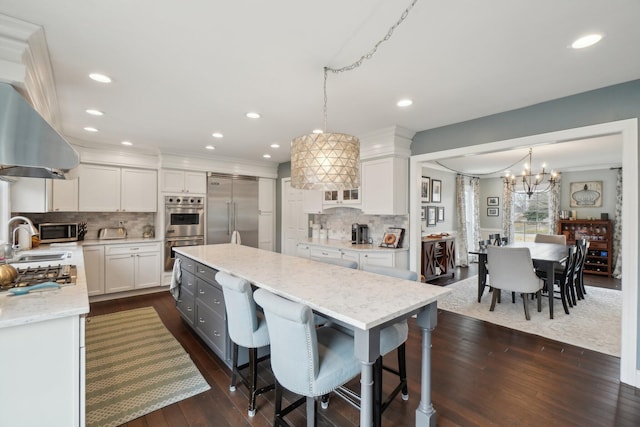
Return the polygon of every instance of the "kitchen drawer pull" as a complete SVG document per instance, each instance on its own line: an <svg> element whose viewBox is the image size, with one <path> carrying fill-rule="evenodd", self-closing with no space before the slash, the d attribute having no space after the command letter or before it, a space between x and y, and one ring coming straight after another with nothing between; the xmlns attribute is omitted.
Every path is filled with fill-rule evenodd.
<svg viewBox="0 0 640 427"><path fill-rule="evenodd" d="M213 302L215 303L213 304L218 304L218 306L221 302L218 300L214 298Z"/></svg>
<svg viewBox="0 0 640 427"><path fill-rule="evenodd" d="M214 336L219 337L221 336L219 332L215 330L214 330L213 334Z"/></svg>
<svg viewBox="0 0 640 427"><path fill-rule="evenodd" d="M199 294L204 295L205 293L204 289L200 289L199 292Z"/></svg>
<svg viewBox="0 0 640 427"><path fill-rule="evenodd" d="M199 322L200 324L204 324L205 322L205 320L201 318L199 318Z"/></svg>
<svg viewBox="0 0 640 427"><path fill-rule="evenodd" d="M194 311L193 310L193 308L189 306L188 308L187 306L187 311L190 312Z"/></svg>

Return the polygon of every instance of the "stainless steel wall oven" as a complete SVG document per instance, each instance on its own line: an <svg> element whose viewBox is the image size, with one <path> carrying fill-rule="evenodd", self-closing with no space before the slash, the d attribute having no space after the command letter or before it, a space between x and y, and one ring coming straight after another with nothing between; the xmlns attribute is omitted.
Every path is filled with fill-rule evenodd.
<svg viewBox="0 0 640 427"><path fill-rule="evenodd" d="M183 246L203 245L205 228L204 219L204 197L200 196L165 196L165 223L164 246L164 267L165 271L170 271L173 267L175 259L175 254L172 248Z"/></svg>

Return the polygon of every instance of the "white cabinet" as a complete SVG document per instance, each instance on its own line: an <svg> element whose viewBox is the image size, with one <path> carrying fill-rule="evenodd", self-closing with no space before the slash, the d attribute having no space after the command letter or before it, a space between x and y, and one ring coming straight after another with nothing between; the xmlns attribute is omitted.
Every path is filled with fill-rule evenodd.
<svg viewBox="0 0 640 427"><path fill-rule="evenodd" d="M339 259L342 258L342 254L341 250L334 248L322 246L311 246L310 251L310 258L335 258Z"/></svg>
<svg viewBox="0 0 640 427"><path fill-rule="evenodd" d="M358 251L356 251L342 250L342 259L356 262L359 266L360 264L360 255Z"/></svg>
<svg viewBox="0 0 640 427"><path fill-rule="evenodd" d="M0 354L0 377L2 381L0 388L0 426L64 426L73 427L84 426L84 318L76 315L14 326L0 329L0 340L3 350Z"/></svg>
<svg viewBox="0 0 640 427"><path fill-rule="evenodd" d="M361 204L360 189L356 188L357 189L335 190L323 191L323 208L342 207L350 207L359 208Z"/></svg>
<svg viewBox="0 0 640 427"><path fill-rule="evenodd" d="M259 178L258 184L258 207L259 211L258 224L258 248L273 251L275 248L275 212L274 208L275 204L275 179Z"/></svg>
<svg viewBox="0 0 640 427"><path fill-rule="evenodd" d="M303 258L309 258L310 256L310 245L301 243L296 244L296 256Z"/></svg>
<svg viewBox="0 0 640 427"><path fill-rule="evenodd" d="M198 172L168 169L164 169L161 171L162 181L162 192L182 193L201 194L206 194L207 188L205 172Z"/></svg>
<svg viewBox="0 0 640 427"><path fill-rule="evenodd" d="M105 293L119 292L128 290L159 286L161 285L161 252L160 243L143 243L141 244L119 245L107 246L105 250Z"/></svg>
<svg viewBox="0 0 640 427"><path fill-rule="evenodd" d="M105 293L104 259L105 249L103 245L96 245L94 246L83 246L84 263L88 294L90 296L97 295L101 295Z"/></svg>
<svg viewBox="0 0 640 427"><path fill-rule="evenodd" d="M304 213L311 214L318 214L322 213L323 209L323 204L324 192L315 190L300 190L302 194L302 208Z"/></svg>
<svg viewBox="0 0 640 427"><path fill-rule="evenodd" d="M386 158L364 161L361 164L362 186L362 210L363 214L376 215L406 215L408 211L408 162L407 158L390 157Z"/></svg>
<svg viewBox="0 0 640 427"><path fill-rule="evenodd" d="M157 174L156 170L122 168L118 167L86 164L81 164L78 169L79 179L79 211L97 211L108 212L112 211L149 212L157 212Z"/></svg>
<svg viewBox="0 0 640 427"><path fill-rule="evenodd" d="M395 258L393 253L376 251L371 251L360 254L360 266L367 265L371 265L387 267L395 267Z"/></svg>
<svg viewBox="0 0 640 427"><path fill-rule="evenodd" d="M19 177L10 187L11 199L11 209L13 212L36 213L43 213L57 211L72 212L78 210L78 179L64 179L66 180Z"/></svg>

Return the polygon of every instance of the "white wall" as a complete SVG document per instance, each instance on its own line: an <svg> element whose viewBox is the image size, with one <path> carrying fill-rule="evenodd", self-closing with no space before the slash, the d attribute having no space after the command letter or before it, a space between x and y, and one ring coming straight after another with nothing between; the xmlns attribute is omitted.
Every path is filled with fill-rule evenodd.
<svg viewBox="0 0 640 427"><path fill-rule="evenodd" d="M616 200L616 188L617 170L608 169L574 172L566 172L562 173L561 186L561 210L575 210L579 220L589 218L600 219L600 213L608 213L610 221L614 219ZM573 182L587 182L589 181L602 181L603 192L602 196L603 202L602 207L570 207L570 184Z"/></svg>

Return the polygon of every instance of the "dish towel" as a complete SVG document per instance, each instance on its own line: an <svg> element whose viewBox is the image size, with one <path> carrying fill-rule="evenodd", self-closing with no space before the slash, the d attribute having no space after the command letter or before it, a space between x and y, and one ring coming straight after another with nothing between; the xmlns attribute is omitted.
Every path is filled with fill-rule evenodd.
<svg viewBox="0 0 640 427"><path fill-rule="evenodd" d="M236 230L234 230L232 234L230 243L239 244L241 244L241 240L240 233Z"/></svg>
<svg viewBox="0 0 640 427"><path fill-rule="evenodd" d="M175 260L171 277L170 288L169 287L170 292L173 296L176 301L178 300L180 295L181 275L181 258L176 258Z"/></svg>

